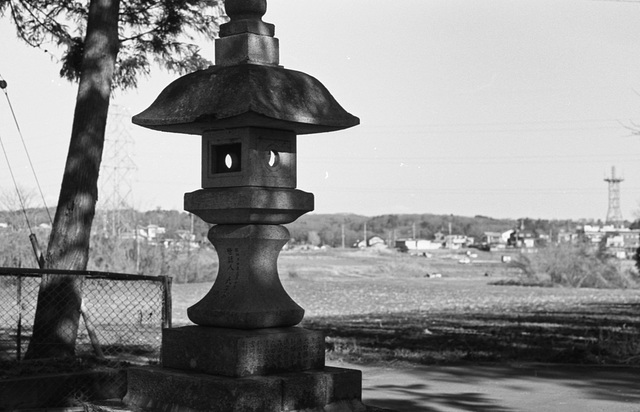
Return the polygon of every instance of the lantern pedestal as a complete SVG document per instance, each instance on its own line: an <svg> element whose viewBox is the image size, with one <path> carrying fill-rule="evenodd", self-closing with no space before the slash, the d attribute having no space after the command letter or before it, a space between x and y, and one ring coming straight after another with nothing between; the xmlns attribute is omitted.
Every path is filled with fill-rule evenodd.
<svg viewBox="0 0 640 412"><path fill-rule="evenodd" d="M360 401L362 375L360 371L329 367L297 373L287 373L256 377L233 378L154 367L129 368L128 392L124 400L126 404L153 411L190 412L254 412L287 411L322 412L328 411L345 412L363 412L368 410Z"/></svg>
<svg viewBox="0 0 640 412"><path fill-rule="evenodd" d="M162 352L163 367L230 377L234 378L293 372L298 372L324 368L324 336L322 332L308 330L300 327L247 330L193 326L187 326L179 328L168 329L163 333Z"/></svg>
<svg viewBox="0 0 640 412"><path fill-rule="evenodd" d="M128 375L128 391L124 401L128 405L153 410L179 412L236 412L295 411L318 412L327 410L357 412L366 410L361 401L361 371L324 366L324 337L322 333L301 328L273 328L254 330L242 330L195 326L187 327L168 329L163 333L163 368L155 367L130 368Z"/></svg>

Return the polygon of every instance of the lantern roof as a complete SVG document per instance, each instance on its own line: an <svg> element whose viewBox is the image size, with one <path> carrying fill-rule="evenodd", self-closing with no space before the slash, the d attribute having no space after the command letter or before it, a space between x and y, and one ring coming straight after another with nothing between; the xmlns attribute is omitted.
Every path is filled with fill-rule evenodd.
<svg viewBox="0 0 640 412"><path fill-rule="evenodd" d="M304 73L273 66L250 64L241 64L230 66L215 66L183 76L166 87L150 107L132 118L135 124L157 130L201 135L204 131L243 127L260 127L290 130L298 134L320 133L348 128L359 124L359 119L346 112L318 80Z"/></svg>
<svg viewBox="0 0 640 412"><path fill-rule="evenodd" d="M345 111L322 84L311 75L279 67L279 45L273 25L263 22L261 18L266 10L266 0L226 0L226 10L231 20L220 27L221 38L216 40L216 65L181 77L165 88L148 109L133 117L133 123L156 130L201 135L206 131L243 127L256 127L289 130L299 134L320 133L348 128L359 124L359 119Z"/></svg>

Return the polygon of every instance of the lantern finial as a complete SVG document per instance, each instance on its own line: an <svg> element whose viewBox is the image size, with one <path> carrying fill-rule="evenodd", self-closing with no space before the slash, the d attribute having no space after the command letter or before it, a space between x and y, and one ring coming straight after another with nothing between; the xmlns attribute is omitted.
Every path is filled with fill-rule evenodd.
<svg viewBox="0 0 640 412"><path fill-rule="evenodd" d="M262 17L266 12L266 0L226 0L225 7L226 14L230 17L230 21L224 24L220 28L220 37L226 37L232 35L244 33L251 33L273 37L275 33L274 25L262 21Z"/></svg>
<svg viewBox="0 0 640 412"><path fill-rule="evenodd" d="M262 17L266 12L266 0L226 0L225 9L231 20L220 27L220 39L216 40L215 46L216 50L215 57L217 66L227 66L241 64L253 64L275 66L279 66L279 43L275 36L275 25L263 22Z"/></svg>

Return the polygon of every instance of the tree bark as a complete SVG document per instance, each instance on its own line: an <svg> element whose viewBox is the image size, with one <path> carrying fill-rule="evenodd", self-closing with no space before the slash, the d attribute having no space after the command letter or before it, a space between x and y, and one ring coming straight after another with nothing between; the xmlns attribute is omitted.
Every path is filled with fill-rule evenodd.
<svg viewBox="0 0 640 412"><path fill-rule="evenodd" d="M69 149L56 212L46 258L46 268L74 270L85 270L87 266L91 229L98 195L97 182L102 155L112 80L118 49L118 22L119 0L91 0L90 4L81 73ZM44 275L40 285L33 334L25 359L74 356L82 298L83 277L70 275Z"/></svg>

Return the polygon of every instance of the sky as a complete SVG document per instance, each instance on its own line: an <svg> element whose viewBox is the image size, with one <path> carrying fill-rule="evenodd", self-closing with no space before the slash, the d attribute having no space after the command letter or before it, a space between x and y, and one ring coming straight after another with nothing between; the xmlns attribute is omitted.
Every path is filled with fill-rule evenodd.
<svg viewBox="0 0 640 412"><path fill-rule="evenodd" d="M315 193L315 213L355 213L371 216L396 213L426 213L503 218L578 219L605 219L608 207L608 185L604 180L615 166L620 182L622 216L632 221L640 209L640 136L632 135L633 124L640 126L640 2L575 0L534 1L526 0L404 0L400 2L373 0L270 0L264 20L275 25L280 44L280 63L286 68L305 72L319 79L347 111L360 118L361 125L346 130L298 137L298 189ZM7 16L0 18L0 74L8 83L7 91L45 198L50 207L56 203L69 140L77 86L59 78L59 63L46 53L18 41ZM129 172L130 200L135 209L183 209L183 193L200 189L200 139L196 136L156 132L132 125L127 118L147 108L163 88L178 76L156 70L133 91L116 93L111 113L120 113L120 134L130 136L133 143L128 153L137 170ZM27 191L37 187L4 95L0 99L0 133L18 184ZM12 192L13 186L5 159L0 157L0 193ZM203 54L213 61L213 42L203 42Z"/></svg>

